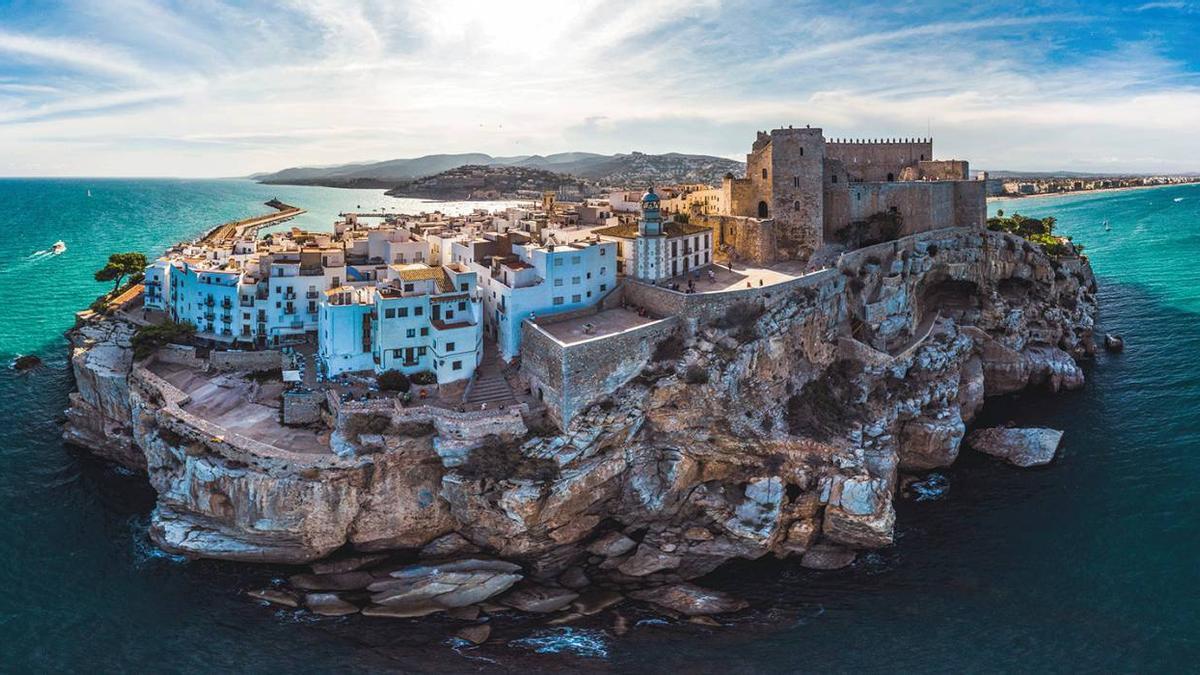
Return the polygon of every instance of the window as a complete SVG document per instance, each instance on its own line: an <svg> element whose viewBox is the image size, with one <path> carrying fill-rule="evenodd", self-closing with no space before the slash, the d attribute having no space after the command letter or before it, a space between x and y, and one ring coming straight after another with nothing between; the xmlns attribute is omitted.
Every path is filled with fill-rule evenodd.
<svg viewBox="0 0 1200 675"><path fill-rule="evenodd" d="M560 287L563 286L564 280L561 278L556 278L553 285L556 287Z"/></svg>
<svg viewBox="0 0 1200 675"><path fill-rule="evenodd" d="M462 362L458 360L452 362L452 370L461 370L462 366Z"/></svg>
<svg viewBox="0 0 1200 675"><path fill-rule="evenodd" d="M581 295L577 294L573 295L572 296L572 302L575 303L580 303L582 300Z"/></svg>
<svg viewBox="0 0 1200 675"><path fill-rule="evenodd" d="M768 173L766 168L763 168L761 173L762 175L762 179L767 179Z"/></svg>
<svg viewBox="0 0 1200 675"><path fill-rule="evenodd" d="M408 315L408 308L406 307L402 307L398 308L398 316L401 317L407 317Z"/></svg>
<svg viewBox="0 0 1200 675"><path fill-rule="evenodd" d="M574 265L578 265L581 261L581 256L571 256L571 264Z"/></svg>
<svg viewBox="0 0 1200 675"><path fill-rule="evenodd" d="M403 285L403 291L406 292L412 292L414 289L414 284L410 283L407 283Z"/></svg>
<svg viewBox="0 0 1200 675"><path fill-rule="evenodd" d="M800 180L799 176L794 176L793 179L793 186L798 188L799 186L800 188Z"/></svg>
<svg viewBox="0 0 1200 675"><path fill-rule="evenodd" d="M599 251L599 255L601 256L605 256L606 254L607 249L603 247L601 247Z"/></svg>
<svg viewBox="0 0 1200 675"><path fill-rule="evenodd" d="M463 291L467 291L469 290L468 283L464 282L460 284L460 290Z"/></svg>
<svg viewBox="0 0 1200 675"><path fill-rule="evenodd" d="M579 285L581 282L581 277L577 276L573 276L575 277L572 277L572 285Z"/></svg>
<svg viewBox="0 0 1200 675"><path fill-rule="evenodd" d="M425 356L427 352L427 348L423 346L417 348L417 355L420 356Z"/></svg>
<svg viewBox="0 0 1200 675"><path fill-rule="evenodd" d="M418 306L414 308L414 316L423 316L423 306Z"/></svg>
<svg viewBox="0 0 1200 675"><path fill-rule="evenodd" d="M794 201L794 210L799 212L800 208L800 202L798 201Z"/></svg>
<svg viewBox="0 0 1200 675"><path fill-rule="evenodd" d="M607 285L605 284L601 284L600 286L600 290L601 292L605 292L607 289Z"/></svg>
<svg viewBox="0 0 1200 675"><path fill-rule="evenodd" d="M564 302L564 298L561 296L557 296L553 298L553 305L562 305Z"/></svg>
<svg viewBox="0 0 1200 675"><path fill-rule="evenodd" d="M564 260L560 257L554 259L553 265L557 267L558 266L562 266Z"/></svg>
<svg viewBox="0 0 1200 675"><path fill-rule="evenodd" d="M427 327L421 327L420 330L420 335L423 336L428 336L429 332L429 328Z"/></svg>
<svg viewBox="0 0 1200 675"><path fill-rule="evenodd" d="M447 352L453 352L455 349L456 343L454 342L448 342L445 344L445 348Z"/></svg>
<svg viewBox="0 0 1200 675"><path fill-rule="evenodd" d="M445 319L450 320L448 319L452 319L454 315L452 310L447 309L445 313Z"/></svg>
<svg viewBox="0 0 1200 675"><path fill-rule="evenodd" d="M804 155L804 148L802 147L800 148L799 149L799 155L802 156Z"/></svg>
<svg viewBox="0 0 1200 675"><path fill-rule="evenodd" d="M465 311L465 307L466 305L465 301L463 302L459 302L458 305L458 310L461 311Z"/></svg>
<svg viewBox="0 0 1200 675"><path fill-rule="evenodd" d="M416 337L416 329L407 329L406 332L406 337L408 338L412 338Z"/></svg>
<svg viewBox="0 0 1200 675"><path fill-rule="evenodd" d="M760 201L758 205L758 218L768 218L769 211L767 203L764 201Z"/></svg>
<svg viewBox="0 0 1200 675"><path fill-rule="evenodd" d="M837 182L838 184L838 176L837 174L833 174L832 177L832 183L836 184Z"/></svg>

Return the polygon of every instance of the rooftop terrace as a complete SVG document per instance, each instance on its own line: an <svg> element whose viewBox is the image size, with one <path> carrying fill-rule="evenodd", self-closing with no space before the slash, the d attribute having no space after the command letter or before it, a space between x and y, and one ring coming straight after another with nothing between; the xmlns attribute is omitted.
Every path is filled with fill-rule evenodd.
<svg viewBox="0 0 1200 675"><path fill-rule="evenodd" d="M533 320L540 328L560 342L567 345L616 334L657 321L652 317L639 315L637 312L622 308L615 308L595 313L556 321L553 315Z"/></svg>

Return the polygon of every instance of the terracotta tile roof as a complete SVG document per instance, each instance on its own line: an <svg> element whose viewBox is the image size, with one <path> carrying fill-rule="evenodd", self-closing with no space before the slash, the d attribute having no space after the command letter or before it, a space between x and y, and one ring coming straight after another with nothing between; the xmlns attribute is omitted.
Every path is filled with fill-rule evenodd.
<svg viewBox="0 0 1200 675"><path fill-rule="evenodd" d="M440 280L443 276L444 272L441 268L435 267L423 266L415 266L398 269L398 275L402 280L407 281Z"/></svg>

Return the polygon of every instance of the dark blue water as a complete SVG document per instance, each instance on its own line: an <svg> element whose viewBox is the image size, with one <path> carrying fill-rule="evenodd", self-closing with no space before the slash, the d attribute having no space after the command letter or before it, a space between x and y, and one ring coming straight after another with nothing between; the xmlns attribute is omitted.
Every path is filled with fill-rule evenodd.
<svg viewBox="0 0 1200 675"><path fill-rule="evenodd" d="M753 672L881 670L992 671L1196 670L1200 621L1200 494L1195 488L1200 462L1200 185L992 204L1029 215L1057 215L1061 231L1084 243L1100 277L1103 327L1127 337L1125 354L1097 356L1083 391L1057 396L1030 394L988 402L983 421L1043 424L1067 431L1059 460L1044 469L1020 470L968 453L946 472L951 488L941 500L900 503L897 546L868 556L848 571L816 574L786 561L735 564L705 581L751 598L757 609L732 627L662 626L629 609L630 634L616 639L607 617L566 631L513 622L497 623L500 644L459 651L443 641L455 628L449 621L366 622L360 619L320 619L259 607L241 595L288 570L172 559L155 551L145 537L145 519L154 498L144 481L64 448L57 437L70 385L61 333L100 288L90 277L111 250L141 250L149 254L218 222L264 211L261 202L273 196L314 211L304 226L324 225L338 210L397 203L376 192L258 186L242 181L55 181L0 181L0 358L6 363L18 353L39 353L46 366L28 375L0 369L0 406L6 422L0 462L0 671L67 670L109 671L440 670L560 668ZM62 256L25 259L59 239L70 247Z"/></svg>

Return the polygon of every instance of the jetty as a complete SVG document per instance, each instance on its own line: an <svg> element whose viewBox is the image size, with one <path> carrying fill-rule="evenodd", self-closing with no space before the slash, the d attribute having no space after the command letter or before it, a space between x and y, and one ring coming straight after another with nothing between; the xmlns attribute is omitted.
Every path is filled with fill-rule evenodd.
<svg viewBox="0 0 1200 675"><path fill-rule="evenodd" d="M246 219L224 223L213 228L195 243L202 245L217 246L231 246L234 242L242 239L247 235L257 236L258 231L266 227L288 221L306 212L304 209L286 204L277 199L272 199L264 204L270 207L276 209L276 213L253 217Z"/></svg>

